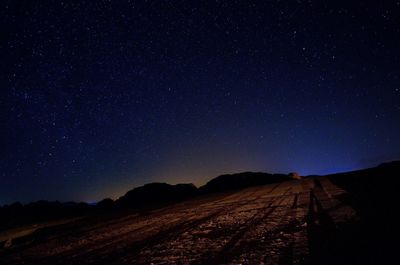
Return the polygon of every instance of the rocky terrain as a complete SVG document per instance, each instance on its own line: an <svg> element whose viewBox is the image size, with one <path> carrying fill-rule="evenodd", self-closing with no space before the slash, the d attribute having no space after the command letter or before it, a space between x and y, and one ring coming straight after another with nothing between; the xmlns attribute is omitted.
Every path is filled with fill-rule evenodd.
<svg viewBox="0 0 400 265"><path fill-rule="evenodd" d="M341 225L357 221L357 214L351 206L344 204L336 198L346 194L344 190L334 185L326 178L316 178L248 188L242 191L225 194L210 195L145 213L112 218L108 220L79 220L39 232L31 242L21 242L21 245L3 252L1 258L7 264L183 264L300 264L309 261L311 252L324 247L314 243L315 239L322 244L331 237Z"/></svg>
<svg viewBox="0 0 400 265"><path fill-rule="evenodd" d="M319 176L245 188L238 190L205 194L177 203L161 207L138 211L121 211L100 213L47 226L41 226L32 231L13 238L8 240L4 231L0 235L0 264L21 264L387 264L394 252L395 244L390 232L393 227L387 209L391 208L394 201L387 201L391 195L391 186L380 184L381 180L372 185L372 176L379 179L380 173L390 177L398 174L398 164L389 164L377 168L349 173L319 177ZM383 186L387 189L382 192Z"/></svg>

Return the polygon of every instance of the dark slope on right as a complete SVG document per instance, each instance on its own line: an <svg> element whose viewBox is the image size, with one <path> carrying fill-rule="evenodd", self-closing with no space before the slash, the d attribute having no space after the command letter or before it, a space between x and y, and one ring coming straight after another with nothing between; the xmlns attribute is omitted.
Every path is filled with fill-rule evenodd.
<svg viewBox="0 0 400 265"><path fill-rule="evenodd" d="M397 220L399 206L398 191L398 179L400 175L400 160L379 165L378 167L344 173L334 174L326 176L336 185L348 191L348 195L341 199L344 203L348 203L352 205L360 218L359 226L350 228L351 231L347 231L349 236L348 245L348 251L351 252L353 257L363 257L362 264L389 264L396 257L398 241L395 235L398 224L394 221ZM354 263L361 262L361 260L354 260Z"/></svg>

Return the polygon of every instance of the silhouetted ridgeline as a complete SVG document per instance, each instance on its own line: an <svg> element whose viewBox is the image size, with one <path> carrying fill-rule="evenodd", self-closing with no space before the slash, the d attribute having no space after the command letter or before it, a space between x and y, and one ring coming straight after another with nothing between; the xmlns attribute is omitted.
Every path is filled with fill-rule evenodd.
<svg viewBox="0 0 400 265"><path fill-rule="evenodd" d="M354 206L359 212L360 215L363 215L368 218L377 218L381 221L387 222L391 220L394 220L398 213L392 210L398 208L398 180L400 176L400 161L392 161L394 162L384 163L378 166L378 167L355 171L343 173L328 175L329 179L337 185L344 188L352 195L351 199ZM379 212L379 216L375 215Z"/></svg>
<svg viewBox="0 0 400 265"><path fill-rule="evenodd" d="M239 189L254 186L281 182L300 178L297 173L283 174L271 174L259 172L242 172L244 173L221 175L211 180L205 185L199 188L191 184L182 184L172 185L164 183L153 183L132 189L115 201L109 198L102 200L96 205L89 205L85 203L67 203L40 201L24 205L17 203L0 207L0 230L12 226L59 218L72 217L104 212L127 209L139 209L145 207L155 207L184 200L205 194ZM351 199L353 204L367 217L392 202L397 201L394 197L397 178L400 176L400 161L383 164L378 167L350 172L328 175L333 182L349 191L354 196L345 199ZM385 219L393 217L393 211L381 212Z"/></svg>
<svg viewBox="0 0 400 265"><path fill-rule="evenodd" d="M119 207L139 208L139 207L159 204L178 201L193 197L197 195L198 189L192 184L182 184L172 185L165 183L150 183L127 192L126 194L114 202Z"/></svg>
<svg viewBox="0 0 400 265"><path fill-rule="evenodd" d="M362 257L369 253L374 253L368 264L390 264L398 258L398 237L397 237L399 200L398 195L398 180L400 176L400 161L385 163L373 168L338 174L333 174L327 176L332 182L348 191L349 196L341 199L350 203L354 208L360 218L360 226L355 229L355 227L349 227L349 234L358 239L359 245L350 247L353 257ZM349 262L349 264L359 264L359 260L355 260L354 263Z"/></svg>
<svg viewBox="0 0 400 265"><path fill-rule="evenodd" d="M219 176L211 180L205 185L199 188L198 188L192 184L182 184L172 185L164 183L150 183L127 192L126 194L115 201L115 206L118 208L139 208L145 206L150 206L162 204L179 201L194 197L198 195L244 188L252 186L274 183L285 181L290 179L289 175L247 172L243 172L243 173L224 175ZM109 200L100 202L101 206L107 204L107 207L111 207L111 201Z"/></svg>
<svg viewBox="0 0 400 265"><path fill-rule="evenodd" d="M203 186L198 188L192 184L182 184L172 185L165 183L152 183L132 189L115 201L109 198L103 199L96 205L89 205L85 203L65 203L44 201L40 201L23 205L18 202L0 207L0 230L6 227L59 218L79 216L113 210L130 209L138 209L144 207L152 207L180 201L204 194L243 188L251 186L260 185L284 181L289 179L289 175L261 173L246 172L242 173L227 175L222 175L213 179Z"/></svg>
<svg viewBox="0 0 400 265"><path fill-rule="evenodd" d="M205 193L225 191L230 190L243 188L253 186L262 185L281 182L286 181L290 179L288 175L282 174L273 174L258 172L255 173L251 172L242 172L244 173L232 174L228 174L219 176L211 180L205 185L199 188L200 192Z"/></svg>
<svg viewBox="0 0 400 265"><path fill-rule="evenodd" d="M12 226L18 226L23 224L27 224L31 223L36 222L46 221L50 219L55 219L75 216L79 216L87 214L93 211L95 207L82 202L80 203L70 202L62 203L57 201L53 202L41 200L41 201L34 202L24 205L18 202L0 207L0 230Z"/></svg>

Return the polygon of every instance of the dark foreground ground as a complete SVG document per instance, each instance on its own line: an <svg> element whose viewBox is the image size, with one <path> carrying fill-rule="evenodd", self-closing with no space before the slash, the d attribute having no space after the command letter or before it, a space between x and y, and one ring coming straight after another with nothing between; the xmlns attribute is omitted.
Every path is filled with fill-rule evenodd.
<svg viewBox="0 0 400 265"><path fill-rule="evenodd" d="M377 228L382 223L376 223L377 216L368 216L368 212L357 197L350 194L344 189L345 185L332 176L311 178L249 188L234 192L207 195L159 209L132 214L101 215L69 220L44 227L39 226L31 233L19 230L22 236L3 242L3 246L0 250L0 264L192 264L389 264L384 260L390 258L387 254L391 245L386 228ZM362 218L372 218L367 222Z"/></svg>

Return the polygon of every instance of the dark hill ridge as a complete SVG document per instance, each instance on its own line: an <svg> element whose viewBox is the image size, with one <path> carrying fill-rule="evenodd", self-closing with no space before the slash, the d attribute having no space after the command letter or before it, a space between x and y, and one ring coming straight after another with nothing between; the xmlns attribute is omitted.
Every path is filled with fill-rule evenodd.
<svg viewBox="0 0 400 265"><path fill-rule="evenodd" d="M286 181L290 179L289 175L281 174L272 174L260 172L241 172L243 173L231 174L227 174L221 175L209 181L203 186L198 189L204 193L217 192L243 188L253 186L262 185L280 182Z"/></svg>
<svg viewBox="0 0 400 265"><path fill-rule="evenodd" d="M398 239L396 231L398 230L398 210L399 206L398 189L398 180L400 176L400 161L394 161L392 162L384 163L376 167L372 168L342 173L327 175L328 178L336 185L346 190L349 195L341 199L342 202L347 203L353 206L361 220L358 227L349 227L348 235L352 235L349 240L357 238L359 244L351 248L352 257L361 257L370 255L373 257L366 263L355 260L352 264L388 264L397 259L398 247Z"/></svg>
<svg viewBox="0 0 400 265"><path fill-rule="evenodd" d="M132 189L115 201L115 205L119 208L137 208L174 202L183 200L204 194L233 190L254 186L275 183L289 180L290 176L283 174L271 174L259 172L241 172L243 173L221 175L211 180L204 185L198 188L192 184L180 184L172 185L165 183L152 183ZM109 206L110 202L108 199L107 203ZM105 204L102 200L101 205Z"/></svg>
<svg viewBox="0 0 400 265"><path fill-rule="evenodd" d="M368 215L370 213L380 212L382 220L392 220L398 212L392 211L384 211L388 206L393 204L393 206L398 203L398 187L397 183L400 176L400 161L392 161L394 162L383 163L376 167L372 168L349 172L326 175L332 182L348 191L352 196L353 204L359 209L360 213Z"/></svg>
<svg viewBox="0 0 400 265"><path fill-rule="evenodd" d="M116 205L123 207L136 208L144 206L153 205L157 204L183 200L197 195L198 191L197 187L192 184L180 184L172 185L165 183L152 183L132 189L126 193L126 194L115 201Z"/></svg>
<svg viewBox="0 0 400 265"><path fill-rule="evenodd" d="M31 257L31 253L47 253L50 248L60 249L69 244L75 252L66 252L81 264L86 262L86 250L90 248L90 260L105 261L96 264L109 264L112 258L135 258L143 248L156 249L155 253L146 251L146 259L165 260L165 252L176 261L176 252L167 250L178 246L179 255L186 258L194 253L203 253L208 257L212 249L223 249L220 253L200 264L218 264L227 257L233 260L234 253L264 255L270 246L274 246L278 241L285 245L280 250L282 255L279 264L300 258L286 251L295 241L301 252L302 246L312 262L303 264L390 264L397 259L398 239L395 232L397 228L398 190L396 181L400 174L400 161L394 161L372 168L323 176L309 176L302 180L290 180L300 178L295 172L287 175L249 172L219 176L198 189L193 184L179 184L153 183L132 189L117 200L105 199L95 205L41 201L24 205L18 203L0 208L0 232L4 234L26 227L39 227L29 234L3 237L0 241L0 260L8 255L16 257L15 262L6 264L21 264L19 255L27 249L26 257ZM44 263L26 263L35 264L74 263L63 254ZM198 238L206 230L206 238L212 237L206 244L199 244ZM238 189L277 182L277 184L249 189ZM253 242L245 248L241 247L244 242ZM226 190L235 190L232 192L215 194ZM182 200L188 200L181 204L171 205ZM48 239L53 243L48 246L44 242ZM40 221L50 225L40 227ZM158 220L151 224L144 220ZM126 241L120 246L121 238ZM42 245L38 252L35 247ZM189 233L196 236L188 238ZM94 244L101 248L93 248ZM86 242L83 246L79 242Z"/></svg>
<svg viewBox="0 0 400 265"><path fill-rule="evenodd" d="M296 173L284 174L273 174L261 172L243 172L232 174L223 174L208 181L205 185L198 188L192 184L179 184L173 185L165 183L151 183L132 189L114 202L111 198L107 198L99 202L98 205L104 208L110 208L115 202L121 206L140 207L141 205L154 204L161 202L176 201L186 199L201 194L225 191L239 189L254 186L281 182L293 179L292 175L296 175ZM395 172L400 172L400 161L393 161L391 162L383 163L374 168L371 168L348 172L332 174L327 176L351 189L355 186L360 186L359 181L370 182L371 178L384 174L386 176L391 175ZM55 210L61 206L67 208L69 212L78 205L81 210L86 208L84 203L76 203L72 202L66 203L43 201L29 203L23 206L18 202L0 207L0 215L3 208L17 210L27 208L31 212L39 208ZM363 183L364 186L369 184Z"/></svg>
<svg viewBox="0 0 400 265"><path fill-rule="evenodd" d="M125 209L137 209L151 207L156 207L188 199L205 194L224 191L235 190L252 186L261 185L285 181L290 179L290 175L278 174L272 174L257 172L242 172L244 173L221 175L211 180L205 185L199 188L192 184L179 184L173 185L165 183L151 183L132 189L115 201L109 198L101 200L96 206L83 203L65 203L45 201L36 202L24 205L17 203L0 207L0 230L4 229L11 226L26 224L49 219L71 217Z"/></svg>
<svg viewBox="0 0 400 265"><path fill-rule="evenodd" d="M115 201L108 198L101 201L95 206L84 203L61 203L57 202L41 201L23 205L16 203L0 207L0 229L21 224L30 223L45 219L60 218L85 215L93 213L123 209L127 208L132 209L139 209L143 207L155 207L192 198L199 195L232 190L236 190L252 186L262 185L287 181L298 178L297 173L283 174L272 174L260 172L241 172L243 173L221 175L209 181L203 186L198 188L192 184L180 184L172 185L165 183L152 183L132 189ZM383 203L389 203L395 201L394 194L396 194L395 187L398 187L394 183L400 175L400 161L392 161L394 162L384 163L374 168L360 170L349 172L327 175L336 185L341 186L345 189L354 194L353 200L356 205L360 205L360 210L368 214L368 208L379 209ZM392 213L388 212L382 214L389 215Z"/></svg>

